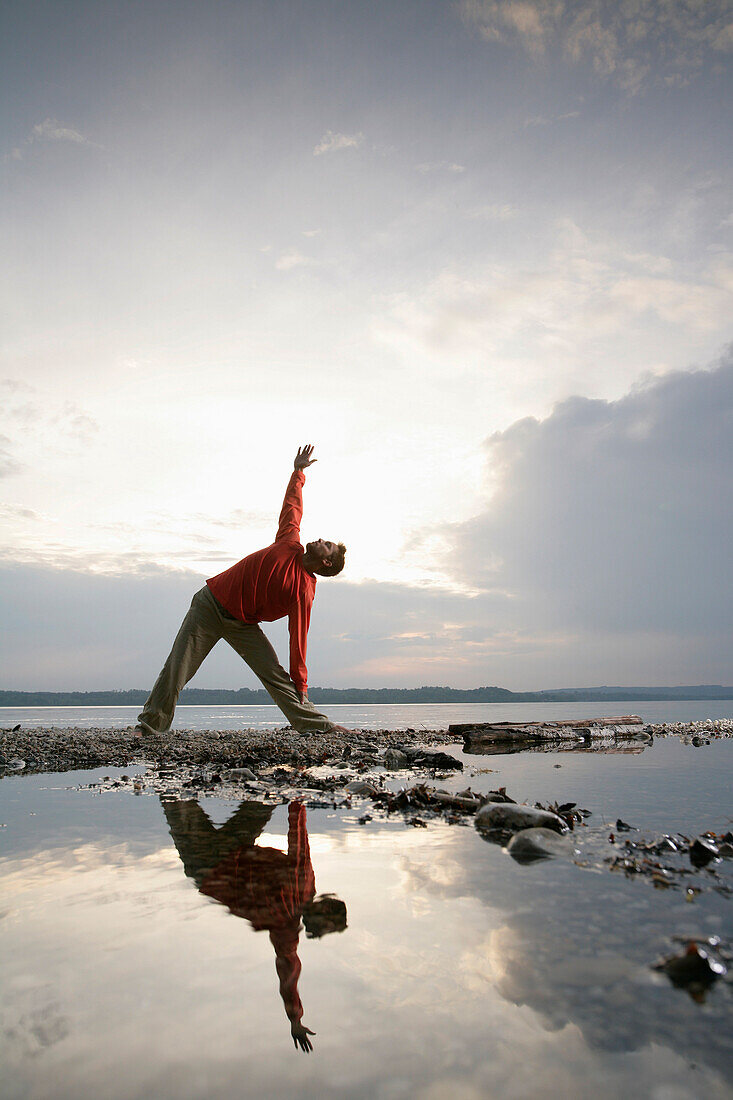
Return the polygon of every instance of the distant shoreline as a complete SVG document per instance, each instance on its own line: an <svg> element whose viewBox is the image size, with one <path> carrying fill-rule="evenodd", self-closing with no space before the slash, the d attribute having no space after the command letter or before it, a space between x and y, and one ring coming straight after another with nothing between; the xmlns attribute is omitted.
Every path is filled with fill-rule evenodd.
<svg viewBox="0 0 733 1100"><path fill-rule="evenodd" d="M457 689L445 687L395 688L311 688L309 697L313 703L326 705L395 704L505 703L687 701L733 700L733 688L715 685L667 687L601 687L581 689L554 689L526 692L515 692L497 687L483 687L472 689ZM149 692L143 688L121 691L59 692L37 692L0 690L0 707L98 707L143 706ZM265 690L243 688L237 690L188 688L182 691L179 706L242 706L273 705Z"/></svg>

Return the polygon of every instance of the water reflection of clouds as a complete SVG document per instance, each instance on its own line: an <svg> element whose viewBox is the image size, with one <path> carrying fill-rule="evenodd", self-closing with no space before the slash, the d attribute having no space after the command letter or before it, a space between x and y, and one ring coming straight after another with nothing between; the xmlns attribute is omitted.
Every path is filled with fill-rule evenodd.
<svg viewBox="0 0 733 1100"><path fill-rule="evenodd" d="M707 1016L688 1014L679 994L653 975L648 966L673 930L695 927L704 935L718 932L726 900L713 900L707 908L692 912L681 894L652 892L648 884L553 862L521 868L507 858L498 847L488 846L475 836L461 838L455 831L444 830L444 845L429 862L412 857L403 860L405 888L423 890L450 903L453 896L466 905L471 899L484 910L485 933L462 951L459 964L467 990L498 996L521 1011L531 1009L544 1029L557 1032L576 1027L589 1048L624 1054L653 1046L686 1053L689 1060L704 1061L730 1075L733 1062L733 1047L726 1023L731 991L721 988Z"/></svg>
<svg viewBox="0 0 733 1100"><path fill-rule="evenodd" d="M0 861L0 879L4 896L19 894L45 888L53 882L62 883L69 880L71 893L76 893L78 889L78 875L107 870L111 876L124 867L136 870L175 864L175 855L167 847L143 855L121 842L110 847L101 847L94 843L83 844L72 848L59 848L37 851L29 858L10 858Z"/></svg>
<svg viewBox="0 0 733 1100"><path fill-rule="evenodd" d="M50 864L50 876L33 859L0 866L13 875L34 874L32 888L12 895L2 966L5 1064L11 1067L9 1096L98 1094L100 1080L111 1098L154 1094L162 1099L230 1095L246 1080L247 1095L333 1099L346 1094L359 1100L380 1096L428 1099L544 1096L612 1100L624 1095L727 1098L730 1091L720 1075L704 1066L692 1071L685 1056L647 1031L638 1049L598 1047L588 1028L583 969L564 970L557 949L559 927L584 957L581 911L576 922L561 923L562 913L531 868L528 873L466 829L382 827L375 833L343 823L337 842L319 828L325 813L314 812L307 818L318 885L343 897L349 909L349 933L319 942L302 940L301 994L318 1041L311 1059L296 1058L285 1034L270 942L193 888L172 845L164 843L162 820L157 851L140 860L119 844L79 843ZM26 1041L10 1028L18 1017L32 1022L48 1006L48 1021L63 1017L67 1031L31 1058ZM616 952L598 957L593 978L601 989L599 1006L635 1018L628 1004L604 1002ZM279 846L287 811L278 809L258 842ZM570 870L555 866L551 871L559 885ZM617 984L639 991L628 972Z"/></svg>

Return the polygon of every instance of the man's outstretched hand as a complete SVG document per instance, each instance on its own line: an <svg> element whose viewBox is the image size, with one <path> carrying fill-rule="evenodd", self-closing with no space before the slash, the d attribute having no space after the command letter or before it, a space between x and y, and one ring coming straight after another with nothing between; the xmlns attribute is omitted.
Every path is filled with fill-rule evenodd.
<svg viewBox="0 0 733 1100"><path fill-rule="evenodd" d="M300 470L304 469L318 461L312 457L314 445L308 444L298 449L294 462L294 470Z"/></svg>

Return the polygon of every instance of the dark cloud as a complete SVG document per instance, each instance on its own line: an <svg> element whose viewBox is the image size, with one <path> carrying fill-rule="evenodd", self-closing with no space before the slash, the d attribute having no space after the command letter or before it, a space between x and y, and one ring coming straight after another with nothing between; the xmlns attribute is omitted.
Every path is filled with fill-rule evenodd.
<svg viewBox="0 0 733 1100"><path fill-rule="evenodd" d="M461 0L459 9L467 23L476 27L481 37L491 42L519 43L534 58L556 50L569 63L589 64L597 78L610 78L628 93L637 93L646 83L658 80L670 85L684 85L707 64L712 65L733 49L733 37L728 0L709 0L705 3L661 3L657 0L637 0L632 4L620 4L613 0L585 0L570 6L551 0L524 0L523 4L509 0Z"/></svg>
<svg viewBox="0 0 733 1100"><path fill-rule="evenodd" d="M638 387L616 403L573 397L559 404L546 420L524 419L486 441L489 463L500 485L483 513L467 522L443 529L450 548L443 567L457 580L488 591L500 589L510 597L514 622L526 628L580 630L594 634L658 632L690 637L729 635L733 614L733 597L730 581L730 547L733 534L733 356L729 350L715 370L671 374Z"/></svg>

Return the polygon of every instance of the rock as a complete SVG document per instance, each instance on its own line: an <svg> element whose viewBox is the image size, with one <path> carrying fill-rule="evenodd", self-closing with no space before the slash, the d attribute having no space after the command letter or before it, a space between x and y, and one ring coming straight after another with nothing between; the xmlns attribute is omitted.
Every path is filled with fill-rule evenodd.
<svg viewBox="0 0 733 1100"><path fill-rule="evenodd" d="M576 853L568 837L559 835L553 830L543 827L533 827L519 831L512 837L507 846L507 852L518 862L523 864L558 856L571 856Z"/></svg>
<svg viewBox="0 0 733 1100"><path fill-rule="evenodd" d="M489 802L482 806L476 814L475 825L481 831L499 831L515 833L528 828L546 828L558 833L568 832L567 824L556 814L523 804Z"/></svg>
<svg viewBox="0 0 733 1100"><path fill-rule="evenodd" d="M482 796L482 802L508 803L512 804L516 804L516 800L507 795L504 787L498 790L488 792L486 795Z"/></svg>
<svg viewBox="0 0 733 1100"><path fill-rule="evenodd" d="M362 796L370 797L377 793L377 787L373 784L359 780L349 782L346 786L346 789L349 793Z"/></svg>
<svg viewBox="0 0 733 1100"><path fill-rule="evenodd" d="M432 800L449 809L456 810L463 813L474 813L479 809L481 802L473 794L461 793L454 795L449 792L441 790L432 790L428 792Z"/></svg>
<svg viewBox="0 0 733 1100"><path fill-rule="evenodd" d="M689 852L690 862L697 868L704 867L719 855L717 847L711 842L707 840L698 838L690 845Z"/></svg>
<svg viewBox="0 0 733 1100"><path fill-rule="evenodd" d="M384 761L385 767L390 770L398 770L406 768L408 764L408 758L405 753L398 749L388 748L385 754Z"/></svg>
<svg viewBox="0 0 733 1100"><path fill-rule="evenodd" d="M243 780L252 781L256 781L257 777L255 773L249 768L243 767L229 769L225 774L225 778L231 781L239 781Z"/></svg>
<svg viewBox="0 0 733 1100"><path fill-rule="evenodd" d="M675 986L686 989L695 1000L703 1000L705 992L718 978L725 975L728 969L716 953L692 941L683 954L669 956L660 960L654 965L654 969L664 972Z"/></svg>
<svg viewBox="0 0 733 1100"><path fill-rule="evenodd" d="M463 763L449 754L441 751L431 751L420 752L412 759L411 763L420 767L425 767L438 770L463 770Z"/></svg>
<svg viewBox="0 0 733 1100"><path fill-rule="evenodd" d="M659 854L666 852L677 852L679 848L678 844L669 836L664 835L656 846L656 850Z"/></svg>

